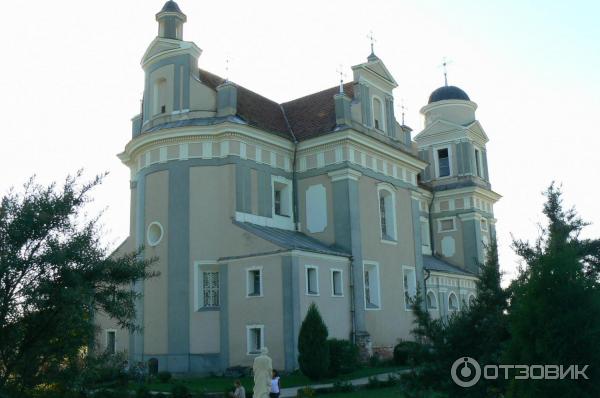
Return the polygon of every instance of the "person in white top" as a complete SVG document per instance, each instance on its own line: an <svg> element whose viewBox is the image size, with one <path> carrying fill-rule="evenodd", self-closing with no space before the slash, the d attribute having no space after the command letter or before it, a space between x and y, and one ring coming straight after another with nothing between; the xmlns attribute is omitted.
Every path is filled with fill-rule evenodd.
<svg viewBox="0 0 600 398"><path fill-rule="evenodd" d="M280 377L278 376L278 372L275 370L273 370L272 373L271 386L270 391L270 395L269 393L270 398L279 398L280 394Z"/></svg>

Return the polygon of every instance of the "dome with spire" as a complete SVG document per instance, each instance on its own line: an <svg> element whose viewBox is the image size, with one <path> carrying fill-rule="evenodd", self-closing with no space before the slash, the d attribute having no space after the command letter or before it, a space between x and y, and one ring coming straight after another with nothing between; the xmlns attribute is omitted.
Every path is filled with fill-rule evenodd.
<svg viewBox="0 0 600 398"><path fill-rule="evenodd" d="M470 99L466 92L459 88L455 86L442 86L431 93L428 103L431 104L431 103L446 100L461 100L470 101Z"/></svg>
<svg viewBox="0 0 600 398"><path fill-rule="evenodd" d="M160 13L165 12L173 12L182 13L178 5L175 1L170 0L166 2L160 12Z"/></svg>

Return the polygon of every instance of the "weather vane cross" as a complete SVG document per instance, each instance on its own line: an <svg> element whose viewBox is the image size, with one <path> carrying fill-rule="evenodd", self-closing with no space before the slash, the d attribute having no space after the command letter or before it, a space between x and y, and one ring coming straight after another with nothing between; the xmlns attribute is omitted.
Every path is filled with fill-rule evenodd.
<svg viewBox="0 0 600 398"><path fill-rule="evenodd" d="M368 36L367 34L367 37L370 41L371 50L371 54L374 54L374 44L376 41L376 40L373 35L373 31L371 29Z"/></svg>
<svg viewBox="0 0 600 398"><path fill-rule="evenodd" d="M229 82L230 66L232 60L230 56L228 55L227 54L225 61L225 69L226 73L225 76L226 76L225 80Z"/></svg>
<svg viewBox="0 0 600 398"><path fill-rule="evenodd" d="M438 66L443 68L444 80L445 86L448 86L447 71L447 66L453 62L445 57L443 57L442 64Z"/></svg>
<svg viewBox="0 0 600 398"><path fill-rule="evenodd" d="M405 124L405 112L407 109L404 104L404 100L402 97L401 102L401 114L402 126L406 125Z"/></svg>
<svg viewBox="0 0 600 398"><path fill-rule="evenodd" d="M341 63L336 71L340 78L340 83L339 92L340 94L344 94L343 83L344 77L346 77L346 75L343 70L343 65L342 67Z"/></svg>

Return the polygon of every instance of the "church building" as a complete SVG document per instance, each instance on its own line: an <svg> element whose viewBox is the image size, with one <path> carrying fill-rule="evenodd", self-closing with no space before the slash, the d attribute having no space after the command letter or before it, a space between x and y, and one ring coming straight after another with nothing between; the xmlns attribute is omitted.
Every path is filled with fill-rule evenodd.
<svg viewBox="0 0 600 398"><path fill-rule="evenodd" d="M249 366L262 347L268 347L276 369L297 369L297 343L300 326L309 305L315 302L333 338L354 340L363 355L388 355L399 339L410 340L413 323L411 300L419 289L426 294L425 305L433 315L443 317L468 305L474 297L479 264L484 258L485 247L495 236L493 205L501 197L491 189L486 147L488 138L475 114L477 106L461 88L446 85L433 91L422 111L425 128L416 134L396 119L393 90L399 85L381 59L373 53L352 68L353 80L285 103L278 103L203 69L199 46L182 38L185 15L174 1L168 1L157 15L158 35L150 44L141 61L145 77L142 111L132 119L131 136L119 158L130 171L130 233L114 256L144 248L143 257L158 259L153 267L161 276L136 283L133 289L144 294L137 304L137 322L144 330L134 333L119 328L115 321L97 313L99 351L126 352L131 362L157 360L160 371L204 373L219 372L236 365Z"/></svg>

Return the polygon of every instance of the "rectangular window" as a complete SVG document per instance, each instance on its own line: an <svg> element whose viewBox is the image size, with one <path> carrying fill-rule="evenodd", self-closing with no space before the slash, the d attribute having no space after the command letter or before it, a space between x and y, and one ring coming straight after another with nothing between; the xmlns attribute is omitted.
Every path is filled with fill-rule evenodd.
<svg viewBox="0 0 600 398"><path fill-rule="evenodd" d="M452 231L455 230L455 225L453 217L448 219L445 219L439 220L439 231L442 232Z"/></svg>
<svg viewBox="0 0 600 398"><path fill-rule="evenodd" d="M253 268L247 270L247 296L262 296L262 268Z"/></svg>
<svg viewBox="0 0 600 398"><path fill-rule="evenodd" d="M444 148L437 151L438 163L438 177L443 177L450 176L450 163L449 152L448 148Z"/></svg>
<svg viewBox="0 0 600 398"><path fill-rule="evenodd" d="M116 352L116 331L112 330L107 330L106 333L106 351L110 354L115 354Z"/></svg>
<svg viewBox="0 0 600 398"><path fill-rule="evenodd" d="M202 274L202 298L201 307L210 308L219 307L219 271L203 271Z"/></svg>
<svg viewBox="0 0 600 398"><path fill-rule="evenodd" d="M475 149L475 156L476 170L476 174L478 177L482 177L483 175L481 165L480 151L477 149Z"/></svg>
<svg viewBox="0 0 600 398"><path fill-rule="evenodd" d="M332 295L335 296L343 296L343 286L342 271L340 270L333 270L331 271L332 283Z"/></svg>
<svg viewBox="0 0 600 398"><path fill-rule="evenodd" d="M261 349L264 347L264 325L251 325L246 327L247 329L247 355L253 355L260 354Z"/></svg>
<svg viewBox="0 0 600 398"><path fill-rule="evenodd" d="M416 295L416 276L414 268L403 268L403 281L405 304L405 309L410 310Z"/></svg>
<svg viewBox="0 0 600 398"><path fill-rule="evenodd" d="M427 221L421 221L421 236L422 246L429 247L430 245L430 239L429 222Z"/></svg>
<svg viewBox="0 0 600 398"><path fill-rule="evenodd" d="M275 188L274 197L275 214L280 215L282 215L281 206L281 189Z"/></svg>
<svg viewBox="0 0 600 398"><path fill-rule="evenodd" d="M364 281L365 305L367 309L378 309L380 306L380 293L379 270L377 263L364 263L363 267L364 269L363 273Z"/></svg>
<svg viewBox="0 0 600 398"><path fill-rule="evenodd" d="M488 225L487 220L483 219L481 219L480 222L481 226L481 230L485 232L489 231L488 230Z"/></svg>
<svg viewBox="0 0 600 398"><path fill-rule="evenodd" d="M386 211L385 200L384 196L380 196L380 219L381 227L382 237L384 237L388 236L386 218Z"/></svg>
<svg viewBox="0 0 600 398"><path fill-rule="evenodd" d="M274 215L286 217L290 217L292 213L292 207L291 182L283 177L273 176L272 192L273 208Z"/></svg>
<svg viewBox="0 0 600 398"><path fill-rule="evenodd" d="M319 295L318 278L318 268L311 266L306 266L306 294L313 295Z"/></svg>

